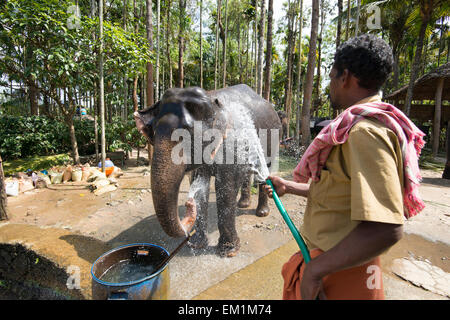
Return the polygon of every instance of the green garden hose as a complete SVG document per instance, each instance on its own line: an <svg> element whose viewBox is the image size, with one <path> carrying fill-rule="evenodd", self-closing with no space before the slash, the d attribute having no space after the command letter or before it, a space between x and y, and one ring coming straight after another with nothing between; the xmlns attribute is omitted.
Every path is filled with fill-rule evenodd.
<svg viewBox="0 0 450 320"><path fill-rule="evenodd" d="M309 251L300 233L293 223L286 210L281 202L277 193L276 192L271 180L267 178L266 182L272 189L272 196L278 209L289 228L295 239L298 245L303 256L305 263L308 263L311 259Z"/></svg>

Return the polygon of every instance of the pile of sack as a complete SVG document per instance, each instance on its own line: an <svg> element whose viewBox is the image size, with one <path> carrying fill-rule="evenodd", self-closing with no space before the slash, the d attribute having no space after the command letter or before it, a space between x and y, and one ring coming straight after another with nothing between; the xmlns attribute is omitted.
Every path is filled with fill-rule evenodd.
<svg viewBox="0 0 450 320"><path fill-rule="evenodd" d="M117 180L115 180L124 174L121 169L114 166L113 169L103 172L99 169L95 167L91 167L88 163L84 165L66 166L55 166L48 170L43 170L39 172L33 172L29 170L26 172L15 173L13 177L5 179L5 184L6 194L9 196L17 196L22 193L35 189L45 188L51 184L57 184L69 182L82 182L91 183L90 188L96 194L100 194L117 189ZM111 185L111 186L105 189L106 185Z"/></svg>

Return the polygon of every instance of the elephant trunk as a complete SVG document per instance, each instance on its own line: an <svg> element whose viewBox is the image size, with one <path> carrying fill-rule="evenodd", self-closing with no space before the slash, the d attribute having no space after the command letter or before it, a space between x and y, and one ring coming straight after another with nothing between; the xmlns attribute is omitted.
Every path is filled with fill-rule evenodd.
<svg viewBox="0 0 450 320"><path fill-rule="evenodd" d="M187 236L188 232L192 229L196 219L196 207L193 199L189 199L186 203L186 215L181 222L178 213L178 197L180 185L183 179L186 168L186 164L175 164L171 158L171 152L174 144L168 139L155 140L155 150L153 156L151 174L151 187L154 206L158 220L166 234L172 237L180 237Z"/></svg>

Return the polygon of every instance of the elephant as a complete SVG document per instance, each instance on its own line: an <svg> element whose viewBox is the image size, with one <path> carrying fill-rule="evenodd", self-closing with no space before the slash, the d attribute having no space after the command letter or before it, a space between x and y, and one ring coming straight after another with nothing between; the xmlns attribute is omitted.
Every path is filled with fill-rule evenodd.
<svg viewBox="0 0 450 320"><path fill-rule="evenodd" d="M235 219L237 208L237 196L242 185L249 186L248 176L254 166L238 159L242 153L231 140L242 135L245 125L256 130L265 129L268 134L256 136L257 145L262 146L266 155L268 168L272 166L278 153L281 123L273 105L258 95L247 85L241 84L217 90L207 91L199 87L183 88L173 88L166 90L160 101L149 107L134 113L137 128L153 146L153 154L151 166L151 186L154 206L157 218L165 233L172 237L188 236L188 231L195 227L196 233L189 239L189 246L196 248L204 248L209 245L206 232L209 195L211 177L215 176L215 184L218 218L219 241L217 247L218 254L223 257L231 257L236 255L240 248L240 241L236 230ZM196 185L195 195L186 202L186 211L184 219L180 220L178 212L178 195L181 182L186 173L194 173L191 189ZM258 205L256 211L257 215L262 216L269 214L268 198L262 189L262 183L259 189ZM174 161L174 154L178 157L181 153L180 142L173 139L173 135L180 132L187 135L187 146L182 152L182 161ZM196 145L196 139L204 137L210 131L216 133L214 140L215 146L209 141L200 140ZM234 161L223 163L224 155L229 156ZM197 151L200 146L204 157L199 157ZM223 161L217 161L220 153ZM240 207L245 204L242 200Z"/></svg>

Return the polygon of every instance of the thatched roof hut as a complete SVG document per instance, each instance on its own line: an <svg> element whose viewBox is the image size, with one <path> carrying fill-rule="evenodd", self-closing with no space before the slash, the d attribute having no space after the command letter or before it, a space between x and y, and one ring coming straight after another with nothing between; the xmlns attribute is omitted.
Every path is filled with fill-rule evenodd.
<svg viewBox="0 0 450 320"><path fill-rule="evenodd" d="M450 63L447 63L420 77L415 83L413 90L413 96L412 100L417 102L411 105L409 117L421 121L433 120L432 148L433 155L436 156L438 152L440 131L443 125L447 125L447 141L450 141L450 103L448 103L450 100ZM384 99L392 103L403 111L405 103L408 86L404 87L384 97ZM443 177L444 178L450 179L450 146L447 149L447 162ZM416 103L421 100L435 101L433 104Z"/></svg>
<svg viewBox="0 0 450 320"><path fill-rule="evenodd" d="M441 106L441 126L450 120L450 63L446 63L416 80L413 91L413 101L428 100L434 101L436 96L436 91L439 81L443 81L443 86L442 91L441 102L443 102ZM414 103L411 105L410 118L420 121L434 120L434 114L435 104ZM403 110L407 92L408 84L384 97L384 100L389 101L399 108Z"/></svg>

